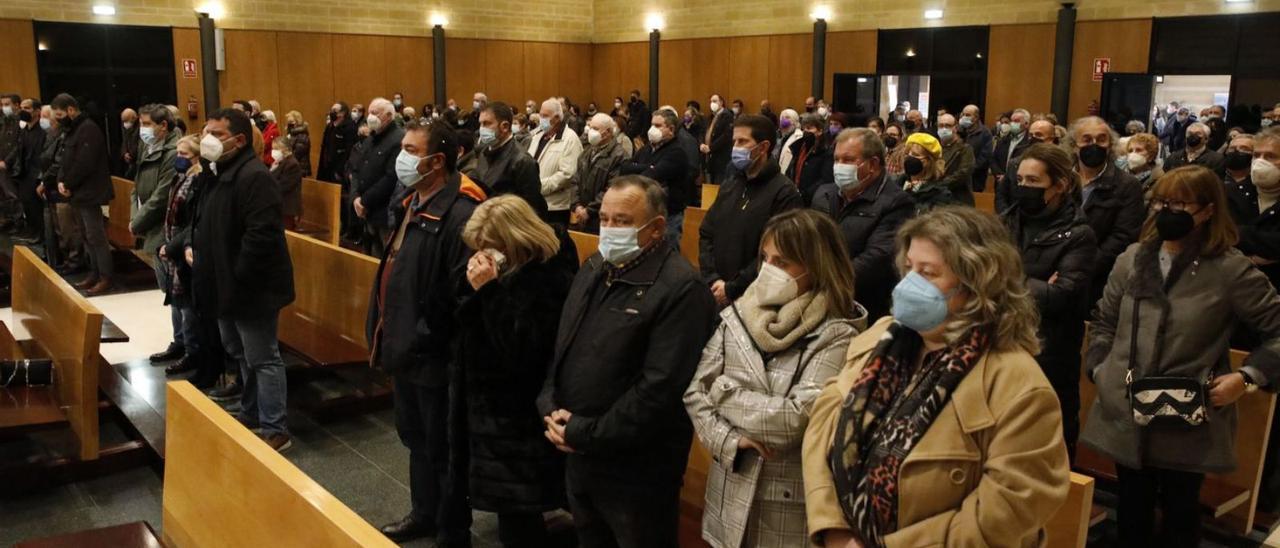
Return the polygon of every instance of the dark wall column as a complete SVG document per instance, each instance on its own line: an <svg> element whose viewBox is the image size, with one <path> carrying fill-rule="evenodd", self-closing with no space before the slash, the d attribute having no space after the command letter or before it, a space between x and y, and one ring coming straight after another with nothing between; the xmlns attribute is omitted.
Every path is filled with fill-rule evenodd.
<svg viewBox="0 0 1280 548"><path fill-rule="evenodd" d="M825 42L827 27L827 22L823 19L819 19L814 22L813 39L813 52L812 56L813 60L811 94L815 99L824 97L825 63Z"/></svg>
<svg viewBox="0 0 1280 548"><path fill-rule="evenodd" d="M660 30L653 29L649 36L649 100L648 104L650 108L656 110L659 104L659 68L660 46Z"/></svg>
<svg viewBox="0 0 1280 548"><path fill-rule="evenodd" d="M198 20L201 49L201 61L203 76L204 111L206 116L220 108L221 104L219 93L219 74L216 63L217 58L215 28L214 19L204 13L198 13Z"/></svg>
<svg viewBox="0 0 1280 548"><path fill-rule="evenodd" d="M432 30L433 44L433 71L435 104L438 109L447 104L445 32L442 25L435 25Z"/></svg>
<svg viewBox="0 0 1280 548"><path fill-rule="evenodd" d="M1066 121L1068 112L1071 71L1074 42L1074 34L1077 12L1073 3L1063 3L1058 13L1055 46L1051 103L1051 110L1055 113L1059 120Z"/></svg>

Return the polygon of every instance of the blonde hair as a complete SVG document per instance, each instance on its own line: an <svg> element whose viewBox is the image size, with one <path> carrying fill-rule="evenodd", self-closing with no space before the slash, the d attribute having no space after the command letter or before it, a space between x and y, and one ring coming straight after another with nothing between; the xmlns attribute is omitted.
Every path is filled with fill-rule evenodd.
<svg viewBox="0 0 1280 548"><path fill-rule="evenodd" d="M935 156L919 143L908 143L906 151L908 156L913 151L918 150L925 158L925 169L924 171L925 179L929 181L936 181L942 178L945 172L945 163L941 155Z"/></svg>
<svg viewBox="0 0 1280 548"><path fill-rule="evenodd" d="M811 277L813 290L825 296L828 303L827 315L834 318L851 318L855 309L854 280L852 264L839 229L829 216L811 209L792 209L770 219L764 229L761 239L761 250L766 241L771 241L781 256L804 265Z"/></svg>
<svg viewBox="0 0 1280 548"><path fill-rule="evenodd" d="M1223 183L1213 172L1202 166L1190 165L1177 168L1165 173L1157 182L1153 191L1152 200L1179 200L1198 203L1203 207L1213 206L1213 214L1198 230L1204 232L1200 256L1211 257L1219 255L1237 244L1239 240L1239 233L1230 212ZM1141 241L1146 242L1160 239L1155 221L1156 215L1149 215L1142 226Z"/></svg>
<svg viewBox="0 0 1280 548"><path fill-rule="evenodd" d="M199 144L201 137L198 133L181 137L176 145L176 149L185 150L191 154L193 159L191 167L187 170L186 174L195 175L201 173L202 169L199 160L201 157Z"/></svg>
<svg viewBox="0 0 1280 548"><path fill-rule="evenodd" d="M949 206L934 209L905 222L897 234L897 264L901 272L907 272L907 251L913 239L928 240L939 248L947 265L960 281L960 286L968 295L967 301L946 325L946 339L953 344L971 328L985 325L991 328L991 347L994 351L1021 348L1033 355L1039 354L1041 346L1036 334L1040 321L1038 309L1025 284L1022 259L1005 226L993 216L968 206Z"/></svg>
<svg viewBox="0 0 1280 548"><path fill-rule="evenodd" d="M285 114L286 125L290 123L299 124L303 123L303 118L300 112L295 110L291 110Z"/></svg>
<svg viewBox="0 0 1280 548"><path fill-rule="evenodd" d="M502 195L485 201L474 210L462 233L463 242L473 250L496 248L505 255L511 268L508 273L531 261L545 262L559 253L560 242L554 230L540 219L524 199L514 195Z"/></svg>

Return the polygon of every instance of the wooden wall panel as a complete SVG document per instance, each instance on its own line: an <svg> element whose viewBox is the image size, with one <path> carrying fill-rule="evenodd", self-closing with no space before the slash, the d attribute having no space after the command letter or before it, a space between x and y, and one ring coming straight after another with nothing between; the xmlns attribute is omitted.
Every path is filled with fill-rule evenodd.
<svg viewBox="0 0 1280 548"><path fill-rule="evenodd" d="M385 41L387 68L387 94L393 94L398 91L404 94L405 103L417 109L421 109L422 105L434 102L433 45L431 39L420 37L404 37L386 36Z"/></svg>
<svg viewBox="0 0 1280 548"><path fill-rule="evenodd" d="M517 48L523 46L523 58L518 56L514 58L516 64L510 67L507 71L519 73L524 85L517 89L515 94L500 97L514 106L522 103L530 98L540 105L547 98L564 94L573 97L565 88L563 76L570 71L561 66L559 59L559 48L553 43L525 42L515 44ZM496 78L504 78L503 73L497 73ZM491 57L489 61L491 66L494 61Z"/></svg>
<svg viewBox="0 0 1280 548"><path fill-rule="evenodd" d="M392 91L388 85L388 66L384 61L387 57L386 45L382 36L346 35L336 34L332 35L333 45L332 79L334 97L346 101L350 104L361 104L367 107L371 100L378 97L391 98Z"/></svg>
<svg viewBox="0 0 1280 548"><path fill-rule="evenodd" d="M833 97L833 74L842 73L876 74L877 38L877 31L872 30L864 31L832 32L827 34L825 61L824 94L827 98Z"/></svg>
<svg viewBox="0 0 1280 548"><path fill-rule="evenodd" d="M0 19L0 52L4 52L4 61L0 63L0 93L16 93L24 97L40 97L40 94L33 26L33 22L29 20Z"/></svg>
<svg viewBox="0 0 1280 548"><path fill-rule="evenodd" d="M998 119L1000 113L1024 107L1033 113L1049 111L1052 93L1055 29L1055 24L1028 24L1024 25L1002 25L990 27L986 99L983 117L988 126Z"/></svg>
<svg viewBox="0 0 1280 548"><path fill-rule="evenodd" d="M198 29L174 27L172 31L175 82L176 86L176 103L185 119L189 134L198 133L203 128L203 121L207 113L203 112L205 106L203 84L207 69L214 67L204 67L201 61L199 34ZM185 78L182 63L184 59L196 59L197 67L196 78ZM194 100L198 109L197 116L193 119L186 115L186 105L189 100Z"/></svg>
<svg viewBox="0 0 1280 548"><path fill-rule="evenodd" d="M804 99L810 94L812 84L813 56L812 35L808 34L794 34L769 36L769 48L768 65L769 71L767 92L764 97L770 100L774 111L778 112L787 107L803 110ZM757 113L759 106L758 102L747 105L748 111Z"/></svg>
<svg viewBox="0 0 1280 548"><path fill-rule="evenodd" d="M235 100L257 99L262 105L279 105L279 62L277 54L277 33L271 31L229 30L225 30L225 52L226 70L221 73L219 80L220 98L223 106L229 105Z"/></svg>
<svg viewBox="0 0 1280 548"><path fill-rule="evenodd" d="M279 87L280 99L279 104L264 104L262 108L274 110L279 122L284 125L285 114L293 109L299 111L310 127L312 144L310 158L298 161L310 161L314 169L320 155L325 117L336 98L333 75L334 59L333 36L328 34L280 32L277 38L277 50L279 58L288 62L281 62Z"/></svg>
<svg viewBox="0 0 1280 548"><path fill-rule="evenodd" d="M660 42L659 84L659 94L660 102L673 105L683 114L683 104L692 98L704 102L697 97L703 92L695 88L695 68L698 64L693 52L693 46L696 40L673 40Z"/></svg>
<svg viewBox="0 0 1280 548"><path fill-rule="evenodd" d="M648 100L648 42L629 42L627 43L597 44L593 46L591 69L593 77L591 95L600 105L611 105L615 96L621 96L625 102L631 89L639 89L643 99Z"/></svg>
<svg viewBox="0 0 1280 548"><path fill-rule="evenodd" d="M469 111L473 94L478 91L489 92L485 89L486 61L486 49L483 40L447 38L446 47L447 97L452 98L457 102L461 111Z"/></svg>
<svg viewBox="0 0 1280 548"><path fill-rule="evenodd" d="M747 106L747 112L753 112L767 89L769 77L768 59L770 38L766 36L729 38L730 44L729 69L730 83L725 99L730 103L736 99L742 99Z"/></svg>
<svg viewBox="0 0 1280 548"><path fill-rule="evenodd" d="M716 93L729 96L731 80L729 64L730 58L730 40L726 38L693 40L692 50L693 56L692 66L693 98L699 101L703 113L709 113L709 98L711 94ZM725 101L732 101L731 96Z"/></svg>
<svg viewBox="0 0 1280 548"><path fill-rule="evenodd" d="M1110 70L1114 72L1147 72L1152 22L1149 18L1128 20L1098 21L1080 21L1076 27L1073 53L1068 114L1072 119L1086 115L1090 101L1100 100L1101 83L1092 81L1093 58L1111 58Z"/></svg>
<svg viewBox="0 0 1280 548"><path fill-rule="evenodd" d="M558 52L559 70L562 93L577 103L582 105L585 113L586 104L593 100L592 95L591 53L593 44L582 44L562 43L556 45ZM610 100L604 103L597 102L598 109L607 113L613 106Z"/></svg>

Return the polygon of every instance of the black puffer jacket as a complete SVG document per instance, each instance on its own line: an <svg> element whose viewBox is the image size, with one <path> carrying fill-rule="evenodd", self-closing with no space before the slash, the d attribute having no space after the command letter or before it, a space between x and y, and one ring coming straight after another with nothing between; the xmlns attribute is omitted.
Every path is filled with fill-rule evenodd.
<svg viewBox="0 0 1280 548"><path fill-rule="evenodd" d="M466 399L466 422L451 421L453 428L462 427L470 442L469 483L472 508L495 512L539 512L564 507L563 455L543 437L545 429L535 403L553 358L558 320L577 268L576 253L557 255L544 263L532 263L485 285L459 306L458 359L460 372L451 379ZM562 246L574 247L565 232L561 232Z"/></svg>

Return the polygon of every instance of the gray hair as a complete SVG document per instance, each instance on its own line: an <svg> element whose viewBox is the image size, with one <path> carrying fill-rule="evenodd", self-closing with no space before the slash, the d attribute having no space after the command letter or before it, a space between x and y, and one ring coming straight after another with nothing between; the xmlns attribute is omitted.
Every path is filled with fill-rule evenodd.
<svg viewBox="0 0 1280 548"><path fill-rule="evenodd" d="M642 175L625 175L614 178L610 181L608 186L609 190L623 190L630 187L638 188L645 195L646 203L651 214L650 219L658 217L667 217L667 193L658 181Z"/></svg>
<svg viewBox="0 0 1280 548"><path fill-rule="evenodd" d="M1020 115L1022 116L1024 121L1021 123L1030 123L1032 117L1030 112L1027 110L1022 108L1018 108L1013 111L1010 116L1010 120L1012 121L1013 117Z"/></svg>
<svg viewBox="0 0 1280 548"><path fill-rule="evenodd" d="M800 124L801 128L808 127L815 127L822 128L825 124L822 118L815 113L807 113L800 116Z"/></svg>
<svg viewBox="0 0 1280 548"><path fill-rule="evenodd" d="M172 112L164 104L152 104L141 107L141 114L148 116L152 123L165 126L166 130L170 131L175 128L176 122Z"/></svg>
<svg viewBox="0 0 1280 548"><path fill-rule="evenodd" d="M564 115L563 106L556 98L551 98L542 102L541 109L550 109L553 117L558 117L563 119Z"/></svg>
<svg viewBox="0 0 1280 548"><path fill-rule="evenodd" d="M1270 127L1261 131L1254 135L1255 147L1257 143L1265 142L1280 144L1280 127Z"/></svg>
<svg viewBox="0 0 1280 548"><path fill-rule="evenodd" d="M790 108L786 108L779 114L779 118L786 118L792 120L793 126L798 125L799 121L799 115L797 111Z"/></svg>
<svg viewBox="0 0 1280 548"><path fill-rule="evenodd" d="M1145 125L1142 121L1138 120L1131 120L1127 122L1125 128L1127 132L1136 133L1140 133L1145 132Z"/></svg>
<svg viewBox="0 0 1280 548"><path fill-rule="evenodd" d="M590 118L589 122L616 133L617 129L617 125L613 118L607 114L602 112L600 112Z"/></svg>
<svg viewBox="0 0 1280 548"><path fill-rule="evenodd" d="M1206 136L1210 134L1211 132L1210 128L1204 123L1196 121L1198 122L1194 122L1188 126L1186 132L1189 132L1194 129L1201 129Z"/></svg>
<svg viewBox="0 0 1280 548"><path fill-rule="evenodd" d="M878 158L883 167L885 160L886 149L882 140L875 131L864 127L843 129L837 136L835 142L837 146L851 140L860 142L862 146L862 155L863 159L868 159L872 157Z"/></svg>
<svg viewBox="0 0 1280 548"><path fill-rule="evenodd" d="M1063 146L1065 146L1072 156L1073 161L1077 160L1078 149L1077 142L1078 136L1082 126L1089 124L1098 124L1105 128L1109 135L1109 142L1111 146L1107 148L1109 160L1115 158L1119 144L1119 135L1105 120L1097 116L1084 116L1074 121L1068 131L1063 142Z"/></svg>
<svg viewBox="0 0 1280 548"><path fill-rule="evenodd" d="M371 114L375 108L379 108L379 110L394 110L394 107L390 101L382 97L378 97L372 100L371 100L366 109L366 112Z"/></svg>
<svg viewBox="0 0 1280 548"><path fill-rule="evenodd" d="M653 116L659 116L663 118L666 125L673 131L673 135L677 130L677 126L678 118L674 111L659 109L653 113Z"/></svg>

